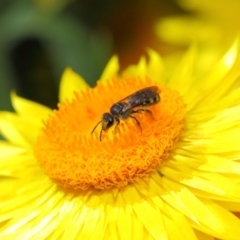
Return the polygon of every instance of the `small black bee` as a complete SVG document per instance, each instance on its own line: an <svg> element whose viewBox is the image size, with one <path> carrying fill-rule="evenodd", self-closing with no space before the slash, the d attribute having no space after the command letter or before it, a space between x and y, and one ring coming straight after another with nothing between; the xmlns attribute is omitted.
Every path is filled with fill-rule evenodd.
<svg viewBox="0 0 240 240"><path fill-rule="evenodd" d="M135 110L134 109L134 108L139 107L143 107L152 105L157 104L160 100L160 89L156 86L150 86L152 87L147 87L140 90L123 99L112 105L110 109L110 113L104 113L102 116L102 120L96 124L91 133L92 134L100 123L102 123L102 128L100 134L100 142L101 140L102 133L103 129L104 131L110 128L116 121L115 131L120 122L120 119L126 119L129 117L135 120L140 129L142 129L140 123L136 117L132 116L133 114L145 112L149 114L153 117L153 116L152 112L148 109L144 108L139 108Z"/></svg>

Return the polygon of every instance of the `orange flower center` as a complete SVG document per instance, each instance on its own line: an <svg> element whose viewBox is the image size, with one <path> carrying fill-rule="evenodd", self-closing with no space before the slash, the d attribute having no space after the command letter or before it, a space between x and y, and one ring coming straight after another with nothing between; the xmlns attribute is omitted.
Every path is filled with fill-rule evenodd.
<svg viewBox="0 0 240 240"><path fill-rule="evenodd" d="M55 111L44 124L45 124L36 142L34 150L37 159L40 165L48 176L65 187L85 190L89 188L104 189L115 187L119 188L130 183L135 182L159 168L164 162L175 147L177 142L183 131L185 114L184 104L181 98L177 92L148 78L144 80L137 78L124 77L123 79L112 79L109 83L104 85L99 81L97 87L81 93L75 93L75 98L69 101L59 104L59 109ZM120 122L116 129L116 120L113 125L102 132L102 140L99 139L102 126L102 122L98 125L93 134L90 133L96 125L101 120L103 113L109 112L112 105L141 89L156 85L160 90L160 101L150 106L140 107L132 109L135 111L140 108L151 111L152 115L145 111L137 113L133 115L141 125L139 127L135 119L128 117L125 119L120 118Z"/></svg>

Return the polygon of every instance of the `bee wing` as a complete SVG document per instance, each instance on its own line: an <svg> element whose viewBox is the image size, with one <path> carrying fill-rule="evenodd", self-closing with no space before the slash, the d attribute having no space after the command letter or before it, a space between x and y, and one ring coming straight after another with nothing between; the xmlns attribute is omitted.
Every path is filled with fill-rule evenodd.
<svg viewBox="0 0 240 240"><path fill-rule="evenodd" d="M130 109L143 105L143 103L156 96L156 94L160 93L160 89L156 86L152 86L140 90L123 99L120 101L118 102L126 102L127 104L122 110L122 112L125 112L129 110Z"/></svg>

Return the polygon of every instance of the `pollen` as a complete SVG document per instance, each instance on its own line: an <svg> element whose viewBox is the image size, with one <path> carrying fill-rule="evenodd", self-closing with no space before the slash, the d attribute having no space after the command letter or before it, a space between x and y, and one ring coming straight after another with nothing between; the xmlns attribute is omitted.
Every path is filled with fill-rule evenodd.
<svg viewBox="0 0 240 240"><path fill-rule="evenodd" d="M177 91L171 89L149 78L143 79L136 77L129 77L125 76L120 79L114 78L105 83L98 82L96 88L89 88L82 92L75 92L73 99L68 99L64 102L58 105L58 109L54 111L44 123L44 125L36 141L34 148L34 154L40 165L46 174L54 181L66 188L75 189L86 190L90 188L98 189L121 188L128 184L136 182L149 175L151 172L159 170L176 146L184 130L185 120L185 110L182 98ZM157 86L160 90L160 101L150 106L141 107L149 110L153 114L149 114L145 111L133 114L140 124L140 128L133 118L120 119L119 125L115 128L116 123L112 126L102 132L102 138L100 142L100 133L102 129L101 119L104 113L109 113L111 106L137 91L150 86ZM94 127L100 122L92 134L91 133Z"/></svg>

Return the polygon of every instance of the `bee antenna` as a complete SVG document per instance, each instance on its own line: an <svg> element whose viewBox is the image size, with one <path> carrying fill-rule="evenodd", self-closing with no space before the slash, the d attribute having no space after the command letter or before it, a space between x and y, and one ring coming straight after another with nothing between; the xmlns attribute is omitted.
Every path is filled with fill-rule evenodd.
<svg viewBox="0 0 240 240"><path fill-rule="evenodd" d="M91 133L92 135L93 133L97 127L102 121L102 120L98 122L93 129ZM102 130L101 129L101 131L102 131Z"/></svg>
<svg viewBox="0 0 240 240"><path fill-rule="evenodd" d="M102 128L100 132L100 137L99 138L101 142L102 132Z"/></svg>

